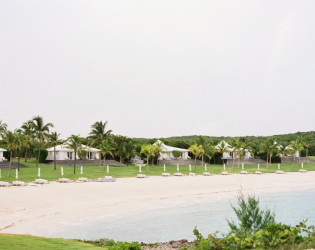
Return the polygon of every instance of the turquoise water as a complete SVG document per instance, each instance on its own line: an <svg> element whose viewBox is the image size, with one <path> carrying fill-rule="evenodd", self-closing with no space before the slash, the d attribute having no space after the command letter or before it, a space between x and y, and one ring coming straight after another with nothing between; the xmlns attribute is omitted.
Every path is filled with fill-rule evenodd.
<svg viewBox="0 0 315 250"><path fill-rule="evenodd" d="M236 204L236 197L216 200L210 203L204 203L187 206L172 208L166 208L149 211L136 216L135 215L116 218L105 218L98 221L83 224L67 226L61 231L60 231L49 236L54 237L88 239L111 238L115 240L123 241L162 242L172 240L184 239L193 240L194 236L192 232L196 225L202 234L206 235L217 230L221 233L227 233L229 229L225 218L235 219L230 203ZM308 224L315 224L315 189L310 190L304 190L280 192L270 194L259 195L261 207L270 209L276 213L276 221L284 223L294 225L304 219L308 218Z"/></svg>

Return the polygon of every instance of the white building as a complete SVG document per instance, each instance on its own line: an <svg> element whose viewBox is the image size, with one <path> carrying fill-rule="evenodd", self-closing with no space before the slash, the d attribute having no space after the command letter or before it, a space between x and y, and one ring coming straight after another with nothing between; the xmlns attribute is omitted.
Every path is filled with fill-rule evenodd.
<svg viewBox="0 0 315 250"><path fill-rule="evenodd" d="M238 152L233 150L235 149L234 148L226 142L223 140L217 145L215 147L216 150L219 150L223 144L223 148L228 152L224 152L223 155L222 159L238 159L239 157ZM245 153L244 158L247 159L253 158L252 157L252 156L250 151L251 150L245 149Z"/></svg>
<svg viewBox="0 0 315 250"><path fill-rule="evenodd" d="M71 148L66 144L62 144L55 147L56 153L56 160L74 160L74 150ZM100 150L95 148L90 147L85 145L81 145L83 146L78 150L84 150L88 152L86 158L86 159L91 160L98 160L100 156L99 154ZM46 160L54 160L54 147L52 147L47 149L48 153ZM79 159L79 155L77 151L76 158Z"/></svg>
<svg viewBox="0 0 315 250"><path fill-rule="evenodd" d="M0 162L6 161L6 159L3 155L3 152L7 151L7 150L0 148Z"/></svg>
<svg viewBox="0 0 315 250"><path fill-rule="evenodd" d="M190 159L190 157L188 155L189 150L187 149L178 148L170 146L168 146L163 143L159 140L157 142L152 145L154 145L159 144L162 150L158 159L161 160L171 160L175 159L174 154L173 156L173 151L177 151L181 152L181 156L178 158L185 160Z"/></svg>

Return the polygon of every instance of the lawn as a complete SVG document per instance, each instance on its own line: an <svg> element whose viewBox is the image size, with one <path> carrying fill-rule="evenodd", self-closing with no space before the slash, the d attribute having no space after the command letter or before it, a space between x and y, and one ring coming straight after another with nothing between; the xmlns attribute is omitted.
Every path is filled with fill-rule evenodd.
<svg viewBox="0 0 315 250"><path fill-rule="evenodd" d="M21 163L25 164L29 168L21 168L19 172L19 180L27 182L33 181L37 178L38 170L35 163L35 159L30 159L26 164L22 158ZM126 177L135 177L139 172L139 168L133 165L129 165L125 167L109 167L109 174L115 178ZM46 179L50 181L54 181L61 177L61 167L57 165L57 170L53 170L53 166L45 164L38 164L41 170L41 174L40 178ZM104 170L103 166L85 166L83 169L83 175L81 176L91 179L103 178L106 174ZM149 172L146 172L146 167L142 167L142 172L148 176L160 176L163 172L163 166L153 166L149 165ZM73 167L63 167L64 175L63 177L74 180L80 177L80 166L77 166L75 176L73 173ZM11 169L11 177L8 177L8 170L2 168L1 173L1 181L6 181L11 182L15 180L15 169ZM293 169L291 164L281 164L281 170L288 172L297 172L301 167L296 163ZM222 165L207 165L207 171L213 174L221 174L223 167ZM278 168L278 164L272 164L267 170L265 165L260 165L260 171L263 173L274 173ZM250 165L243 168L250 173L255 173L257 170L257 165ZM232 166L226 166L226 170L231 173L238 173L243 170L236 165L234 171L232 171ZM315 171L315 163L304 164L304 169L311 171ZM166 166L166 172L173 174L176 172L176 166ZM184 174L189 174L189 166L180 166L180 172ZM195 172L193 165L191 170L197 174L202 174L205 170L198 165Z"/></svg>
<svg viewBox="0 0 315 250"><path fill-rule="evenodd" d="M26 235L1 234L0 235L0 249L4 249L25 250L30 249L34 250L39 249L37 250L48 249L59 249L57 250L65 249L69 250L74 249L78 250L83 249L108 249L104 247L99 247L92 244L87 243L77 240L71 240L51 238L38 237Z"/></svg>

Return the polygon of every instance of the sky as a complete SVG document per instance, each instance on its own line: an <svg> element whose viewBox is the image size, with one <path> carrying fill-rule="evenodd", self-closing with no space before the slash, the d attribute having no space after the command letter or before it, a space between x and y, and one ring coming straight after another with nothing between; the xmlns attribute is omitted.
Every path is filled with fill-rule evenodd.
<svg viewBox="0 0 315 250"><path fill-rule="evenodd" d="M37 115L43 116L45 122L54 122L54 130L66 137L72 134L88 135L91 125L96 121L108 121L108 127L113 133L133 137L163 137L189 135L229 136L270 135L315 130L315 48L315 1L278 0L274 1L258 0L220 1L202 0L198 1L176 0L105 0L36 0L0 0L0 120L8 124L10 130L20 127L22 123Z"/></svg>

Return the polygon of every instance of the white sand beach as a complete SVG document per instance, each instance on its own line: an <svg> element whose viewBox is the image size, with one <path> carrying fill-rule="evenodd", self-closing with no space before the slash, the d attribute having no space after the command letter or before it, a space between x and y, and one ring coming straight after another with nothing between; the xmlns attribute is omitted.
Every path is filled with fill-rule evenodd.
<svg viewBox="0 0 315 250"><path fill-rule="evenodd" d="M315 189L315 171L306 173L288 173L281 175L272 174L256 175L244 175L236 174L225 176L217 175L213 176L179 177L150 177L142 179L130 178L119 178L116 182L106 183L89 182L85 183L52 183L38 187L29 186L0 188L1 203L0 208L0 233L29 234L40 236L47 236L51 232L60 228L67 223L74 223L89 220L96 220L100 216L113 216L136 215L141 212L159 208L179 206L186 204L207 202L227 196L235 197L240 189L245 193L259 194L264 192L287 191L301 189Z"/></svg>

